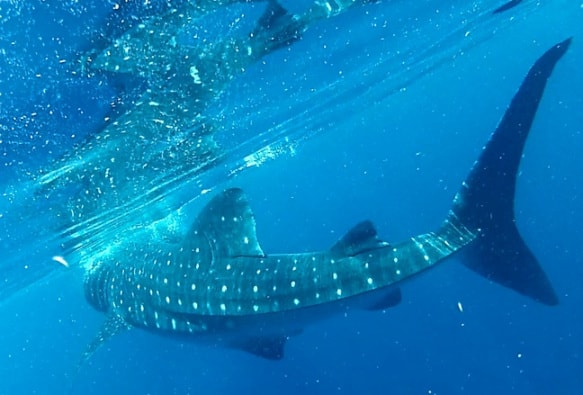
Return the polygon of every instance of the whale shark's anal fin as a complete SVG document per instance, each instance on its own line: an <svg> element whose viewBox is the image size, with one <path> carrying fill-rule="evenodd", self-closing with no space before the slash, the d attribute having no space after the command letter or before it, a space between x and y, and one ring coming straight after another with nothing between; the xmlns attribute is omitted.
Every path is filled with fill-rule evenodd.
<svg viewBox="0 0 583 395"><path fill-rule="evenodd" d="M378 311L396 307L400 304L402 300L402 296L400 288L396 286L391 286L384 291L379 298L369 303L363 307L364 310L373 311Z"/></svg>
<svg viewBox="0 0 583 395"><path fill-rule="evenodd" d="M502 119L455 199L448 223L460 223L477 235L476 239L463 254L463 263L470 269L491 280L547 305L554 305L558 303L558 299L547 277L534 256L520 235L515 225L514 206L516 179L523 150L547 82L556 64L568 49L571 40L568 39L554 46L539 58L531 68L511 102Z"/></svg>
<svg viewBox="0 0 583 395"><path fill-rule="evenodd" d="M281 360L284 356L284 350L287 339L287 337L282 335L283 336L255 337L251 337L243 339L231 345L232 348L238 349L268 360Z"/></svg>
<svg viewBox="0 0 583 395"><path fill-rule="evenodd" d="M116 314L112 314L107 317L98 333L88 345L79 362L79 366L81 366L90 359L101 346L112 337L131 329L131 326L120 316Z"/></svg>

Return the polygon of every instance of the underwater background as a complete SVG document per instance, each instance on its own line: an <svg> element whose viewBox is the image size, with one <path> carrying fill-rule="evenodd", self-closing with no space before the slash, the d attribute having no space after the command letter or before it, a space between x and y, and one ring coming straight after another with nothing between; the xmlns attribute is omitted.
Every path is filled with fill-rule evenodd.
<svg viewBox="0 0 583 395"><path fill-rule="evenodd" d="M92 45L95 34L115 36L122 20L146 18L169 7L163 2L64 1L57 3L12 0L0 2L0 232L0 394L104 394L297 393L492 394L580 394L583 387L583 286L582 229L583 169L583 3L575 0L525 1L502 13L491 15L504 1L380 1L316 24L299 41L270 55L234 79L207 114L221 122L218 136L226 152L220 165L180 188L175 201L187 202L192 219L213 193L234 185L245 190L255 213L259 241L266 253L314 251L328 248L354 224L368 218L375 223L382 239L395 242L436 228L445 217L453 197L532 63L550 46L571 36L574 42L549 81L522 160L516 200L517 226L542 265L560 298L559 306L545 307L475 275L453 259L403 285L403 303L383 312L352 312L312 325L289 340L283 361L268 361L237 351L158 336L135 329L112 338L85 365L78 366L80 357L105 320L84 301L81 268L72 261L68 270L50 258L61 253L44 207L21 207L14 197L28 192L35 173L98 132L113 100L133 82L100 76L82 77L71 72L76 57ZM224 35L244 34L263 10L259 4L239 4L209 15L199 33L207 40ZM311 2L281 2L291 12L298 12Z"/></svg>

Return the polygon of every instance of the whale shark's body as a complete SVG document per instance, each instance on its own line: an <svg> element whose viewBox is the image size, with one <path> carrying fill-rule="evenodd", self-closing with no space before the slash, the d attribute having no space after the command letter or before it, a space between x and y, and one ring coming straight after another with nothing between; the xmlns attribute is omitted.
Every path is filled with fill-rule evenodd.
<svg viewBox="0 0 583 395"><path fill-rule="evenodd" d="M523 149L547 81L556 63L567 50L570 40L566 40L547 51L531 68L497 128L457 195L445 221L437 231L419 235L398 243L389 243L379 239L373 225L368 220L358 224L329 250L312 253L270 255L262 250L256 236L253 214L242 191L230 188L212 199L203 210L184 239L177 243L134 243L106 260L95 261L85 276L85 293L90 304L108 316L104 329L88 350L86 358L108 337L126 328L138 327L164 334L187 336L195 340L208 340L271 359L281 359L286 339L311 322L354 305L373 310L391 307L400 301L399 284L459 252L465 265L484 276L544 304L553 305L559 302L548 279L519 234L514 222L514 197L516 177Z"/></svg>

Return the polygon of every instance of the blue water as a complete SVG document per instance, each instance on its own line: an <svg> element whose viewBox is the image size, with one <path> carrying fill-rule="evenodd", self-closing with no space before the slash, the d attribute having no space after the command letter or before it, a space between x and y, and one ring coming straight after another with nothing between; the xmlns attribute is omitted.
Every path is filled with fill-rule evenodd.
<svg viewBox="0 0 583 395"><path fill-rule="evenodd" d="M518 226L557 290L561 303L555 307L545 307L475 275L452 260L404 285L402 305L384 312L353 312L311 326L289 341L283 361L265 361L238 351L208 347L134 330L113 338L77 371L77 362L105 318L84 302L81 269L65 270L49 258L59 250L44 238L42 212L29 227L30 213L8 213L10 206L2 200L0 281L10 286L0 302L0 394L128 394L274 393L513 394L580 394L583 387L583 314L580 307L583 302L583 260L579 251L583 238L582 175L583 123L583 4L576 1L526 2L495 19L480 17L470 11L504 3L447 1L393 2L385 0L314 26L297 44L273 54L235 80L210 112L223 120L220 135L230 149L227 162L178 194L198 196L199 190L239 186L246 191L256 216L259 239L265 252L294 252L327 249L351 226L365 218L374 221L383 240L395 241L434 229L446 215L452 198L531 64L552 44L574 35L573 45L550 79L526 149L518 184L516 208ZM120 93L120 82L71 76L69 59L88 46L92 31L114 34L123 16L112 17L110 2L60 3L0 1L0 184L17 188L30 182L30 175L98 131L109 102ZM275 147L273 158L248 169L243 159L266 146ZM159 10L135 5L121 11L143 17ZM203 195L188 207L194 214L209 198ZM218 14L208 24L221 32ZM293 12L309 2L286 4Z"/></svg>

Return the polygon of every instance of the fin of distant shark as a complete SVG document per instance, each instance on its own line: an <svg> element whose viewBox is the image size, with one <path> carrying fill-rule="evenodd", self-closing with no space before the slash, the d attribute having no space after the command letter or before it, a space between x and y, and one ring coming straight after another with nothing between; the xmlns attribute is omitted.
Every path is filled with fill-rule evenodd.
<svg viewBox="0 0 583 395"><path fill-rule="evenodd" d="M281 48L286 47L301 39L301 34L307 29L307 25L288 12L287 10L276 1L269 1L263 14L259 19L254 30L250 34L251 38L249 42L255 52L259 54L266 54Z"/></svg>
<svg viewBox="0 0 583 395"><path fill-rule="evenodd" d="M492 13L495 14L501 13L509 10L515 7L523 1L521 0L511 0L494 10Z"/></svg>
<svg viewBox="0 0 583 395"><path fill-rule="evenodd" d="M479 230L478 238L469 248L462 252L464 265L479 274L517 292L547 305L555 305L559 302L557 296L544 272L516 228L514 211L515 183L522 152L548 79L558 61L569 48L570 38L554 46L539 58L531 68L511 102L502 119L455 199L452 214L468 228Z"/></svg>

